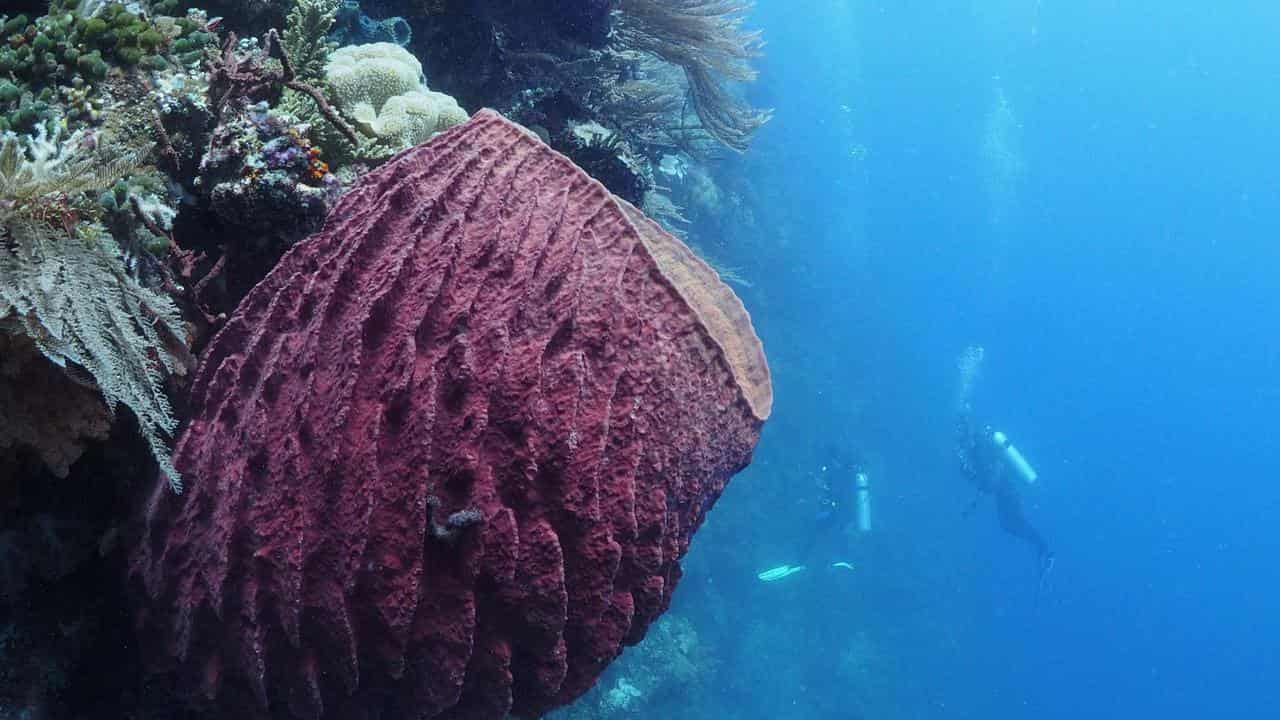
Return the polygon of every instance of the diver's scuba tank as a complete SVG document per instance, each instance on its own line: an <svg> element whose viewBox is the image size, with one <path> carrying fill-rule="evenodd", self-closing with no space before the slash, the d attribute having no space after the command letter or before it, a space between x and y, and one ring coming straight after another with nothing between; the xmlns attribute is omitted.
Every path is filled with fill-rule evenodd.
<svg viewBox="0 0 1280 720"><path fill-rule="evenodd" d="M865 533L871 531L871 506L868 476L863 472L858 472L855 477L856 493L857 525L859 531Z"/></svg>
<svg viewBox="0 0 1280 720"><path fill-rule="evenodd" d="M1018 449L1011 443L1006 435L1000 431L996 431L990 436L996 446L1002 450L1005 460L1022 479L1030 485L1037 481L1038 475Z"/></svg>

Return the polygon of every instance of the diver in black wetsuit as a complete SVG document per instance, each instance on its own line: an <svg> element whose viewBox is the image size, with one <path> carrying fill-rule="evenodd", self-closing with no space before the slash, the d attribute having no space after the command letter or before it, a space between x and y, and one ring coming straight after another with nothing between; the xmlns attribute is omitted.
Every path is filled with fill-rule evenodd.
<svg viewBox="0 0 1280 720"><path fill-rule="evenodd" d="M976 427L968 413L962 413L957 423L957 453L961 472L980 492L962 514L966 517L972 514L983 495L991 495L995 498L997 515L1002 529L1007 533L1028 543L1035 550L1042 584L1046 574L1052 569L1055 557L1041 533L1026 518L1015 475L989 427L980 429Z"/></svg>
<svg viewBox="0 0 1280 720"><path fill-rule="evenodd" d="M853 518L854 500L853 473L838 469L834 472L826 472L826 467L818 482L820 496L809 535L802 546L799 561L803 566L812 558L815 548L822 546L830 547L839 542L842 550L846 539L844 531Z"/></svg>
<svg viewBox="0 0 1280 720"><path fill-rule="evenodd" d="M855 465L834 464L829 468L824 466L817 482L820 496L811 526L801 545L796 564L781 565L759 573L757 578L766 582L780 580L805 569L820 549L827 556L822 564L829 569L853 570L853 566L843 559L848 540L846 530L856 518L862 531L869 530L870 519L869 510L865 508L867 488L865 474L860 472ZM860 511L860 501L864 509Z"/></svg>

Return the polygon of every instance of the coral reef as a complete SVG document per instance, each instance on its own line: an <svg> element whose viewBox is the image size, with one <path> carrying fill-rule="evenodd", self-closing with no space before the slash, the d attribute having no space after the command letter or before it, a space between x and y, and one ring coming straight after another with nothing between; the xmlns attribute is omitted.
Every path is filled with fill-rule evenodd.
<svg viewBox="0 0 1280 720"><path fill-rule="evenodd" d="M540 35L561 38L572 43L598 48L606 42L611 28L610 19L612 0L541 0L537 2L525 2L521 0L485 0L474 4L474 11L495 19L501 18L505 28L516 34L518 44L527 45ZM440 6L467 4L434 1Z"/></svg>
<svg viewBox="0 0 1280 720"><path fill-rule="evenodd" d="M769 119L770 113L752 109L733 95L725 86L726 81L748 82L756 77L748 61L760 52L760 33L741 29L742 18L752 4L743 0L615 0L618 12L617 43L630 49L651 54L681 68L688 82L689 93L703 128L726 146L737 151L745 151L753 133Z"/></svg>
<svg viewBox="0 0 1280 720"><path fill-rule="evenodd" d="M13 0L0 9L0 717L194 717L188 703L283 717L392 717L409 705L417 716L536 715L585 691L622 647L648 634L662 647L673 624L661 621L690 536L732 472L746 462L769 404L764 363L740 305L703 265L631 206L695 240L719 205L708 165L721 142L699 105L709 98L750 116L730 85L747 77L756 39L737 25L744 3L682 0L684 29L651 22L622 0ZM620 713L649 712L674 684L637 670L643 649L588 702L611 694ZM462 107L499 107L604 185L603 189L525 133L489 114L421 149L409 149L468 118ZM132 614L137 613L156 673L142 683ZM142 485L150 490L142 539L120 522L136 513ZM216 334L189 406L187 371ZM133 552L129 596L118 588L126 548ZM190 421L173 464L167 446L179 422ZM258 322L272 297L282 313ZM279 484L252 490L265 471ZM728 141L744 145L749 126Z"/></svg>
<svg viewBox="0 0 1280 720"><path fill-rule="evenodd" d="M263 101L271 103L279 101L282 93L287 90L306 96L314 105L315 111L348 141L354 145L359 145L360 137L329 103L322 90L298 75L291 59L276 30L272 29L265 34L262 44L252 38L240 39L233 33L228 35L217 60L209 64L209 96L215 117L221 117L223 110Z"/></svg>
<svg viewBox="0 0 1280 720"><path fill-rule="evenodd" d="M612 720L620 718L669 717L672 713L672 704L684 705L702 689L701 684L713 676L716 670L716 661L700 642L693 624L685 617L668 613L654 623L643 641L624 652L602 677L600 682L573 705L552 715L553 720Z"/></svg>
<svg viewBox="0 0 1280 720"><path fill-rule="evenodd" d="M412 30L409 22L402 17L396 16L383 19L374 19L365 14L356 0L342 0L338 6L333 31L333 39L340 45L355 45L388 42L403 47L409 44L412 38Z"/></svg>
<svg viewBox="0 0 1280 720"><path fill-rule="evenodd" d="M643 205L645 196L653 187L648 164L639 158L620 134L594 122L569 122L559 144L567 156L616 195L635 205Z"/></svg>
<svg viewBox="0 0 1280 720"><path fill-rule="evenodd" d="M320 233L296 245L242 303L205 353L192 389L190 421L177 445L174 458L193 483L181 497L155 486L131 562L140 640L157 671L172 677L192 700L249 718L534 717L583 693L625 644L638 642L669 603L691 537L731 476L747 464L773 399L763 351L740 301L687 248L526 131L488 110L368 174L339 202Z"/></svg>
<svg viewBox="0 0 1280 720"><path fill-rule="evenodd" d="M106 438L111 426L111 415L100 394L92 388L76 382L43 356L33 341L22 335L0 331L0 454L13 454L24 448L32 449L55 476L66 477L71 465L84 452L86 441Z"/></svg>
<svg viewBox="0 0 1280 720"><path fill-rule="evenodd" d="M474 3L425 0L429 14L428 28L421 28L412 46L427 68L433 85L457 98L465 106L493 106L527 126L541 125L556 139L566 121L595 122L623 134L625 139L652 160L674 146L705 155L712 144L742 151L769 113L751 108L733 93L729 85L754 78L749 62L760 50L759 34L743 30L742 19L752 4L741 0L618 0L613 3L577 1L522 3L495 1Z"/></svg>
<svg viewBox="0 0 1280 720"><path fill-rule="evenodd" d="M272 28L278 28L283 25L287 14L294 5L296 0L180 0L179 7L197 9L207 12L210 17L220 17L225 28L236 34L258 36Z"/></svg>
<svg viewBox="0 0 1280 720"><path fill-rule="evenodd" d="M207 31L202 12L179 18L143 12L136 4L105 2L94 4L89 11L64 2L54 2L48 14L29 20L26 15L0 16L0 35L7 40L0 51L0 101L0 129L31 133L38 125L62 118L75 124L96 123L113 105L109 87L126 75L194 67L202 61L214 36Z"/></svg>
<svg viewBox="0 0 1280 720"><path fill-rule="evenodd" d="M324 68L330 54L338 47L339 43L329 39L329 34L334 25L340 5L340 0L297 0L287 18L281 46L291 59L297 76L307 82L314 82L323 78Z"/></svg>
<svg viewBox="0 0 1280 720"><path fill-rule="evenodd" d="M213 212L226 228L253 242L270 242L279 252L319 228L330 205L338 196L338 184L321 155L321 150L308 141L309 126L294 124L289 117L271 110L264 101L225 110L201 162L197 185L208 197Z"/></svg>
<svg viewBox="0 0 1280 720"><path fill-rule="evenodd" d="M80 132L61 142L47 137L42 130L32 139L9 135L0 140L0 255L0 318L6 331L30 338L46 358L67 372L71 380L97 388L112 412L121 403L133 411L159 465L174 488L181 489L181 479L170 463L164 440L177 425L161 383L167 375L184 374L191 361L186 350L186 333L171 299L139 283L120 247L97 219L102 209L100 196L139 166L138 152L106 157L95 148L108 146Z"/></svg>
<svg viewBox="0 0 1280 720"><path fill-rule="evenodd" d="M369 140L357 146L341 146L334 152L343 159L383 159L419 143L448 128L465 121L468 115L451 96L429 90L421 81L422 71L420 63L412 54L392 42L343 47L331 54L325 69L326 84L332 91L336 103Z"/></svg>

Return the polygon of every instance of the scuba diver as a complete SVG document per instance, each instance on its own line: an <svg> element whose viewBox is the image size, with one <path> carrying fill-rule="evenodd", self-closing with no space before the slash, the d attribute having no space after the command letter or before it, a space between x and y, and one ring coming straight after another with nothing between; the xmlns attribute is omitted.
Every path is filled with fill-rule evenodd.
<svg viewBox="0 0 1280 720"><path fill-rule="evenodd" d="M995 498L997 518L1003 531L1029 544L1036 553L1039 572L1039 590L1043 589L1045 578L1053 567L1055 557L1041 533L1027 519L1017 484L1020 479L1032 485L1038 477L1035 471L1022 455L1003 433L987 427L978 429L968 413L963 411L957 422L957 454L961 473L977 488L978 494L961 515L967 517L972 514L985 494Z"/></svg>
<svg viewBox="0 0 1280 720"><path fill-rule="evenodd" d="M846 529L855 519L860 532L869 532L871 527L869 481L866 473L860 470L856 464L848 466L837 464L830 468L824 466L817 482L820 496L809 532L802 544L795 565L786 564L758 573L757 578L765 582L773 582L805 570L819 548L830 555L828 567L834 570L854 570L853 565L840 558L847 546Z"/></svg>
<svg viewBox="0 0 1280 720"><path fill-rule="evenodd" d="M957 413L956 436L956 451L961 473L979 492L962 514L964 518L971 515L984 495L995 497L997 518L1003 531L1029 544L1035 550L1039 574L1037 600L1043 591L1046 578L1054 566L1055 557L1044 538L1026 517L1017 483L1019 479L1028 484L1035 484L1039 475L1003 432L994 431L989 427L978 428L973 419L971 399L983 365L986 350L980 345L969 345L960 355L957 362L959 381L955 407Z"/></svg>

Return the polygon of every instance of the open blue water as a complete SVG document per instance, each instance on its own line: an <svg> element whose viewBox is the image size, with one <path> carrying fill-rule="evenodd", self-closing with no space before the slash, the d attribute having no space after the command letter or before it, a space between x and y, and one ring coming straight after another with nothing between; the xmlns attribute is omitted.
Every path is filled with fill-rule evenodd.
<svg viewBox="0 0 1280 720"><path fill-rule="evenodd" d="M753 465L733 482L696 541L674 612L691 618L718 661L711 689L678 705L693 718L1261 718L1279 712L1280 466L1280 289L1280 4L1255 0L1211 3L1170 0L764 1L752 17L770 43L752 99L778 111L749 154L729 164L750 211L711 252L753 283L741 288L774 366L777 405ZM1023 491L1028 513L1053 545L1059 561L1037 606L1034 553L999 530L989 499L967 520L960 515L974 494L955 469L951 434L958 354L970 343L986 347L974 402L980 418L1006 431L1039 469L1040 483ZM818 468L843 452L861 456L873 475L876 529L850 541L855 573L805 573L777 583L759 583L754 573L789 560L814 518Z"/></svg>

